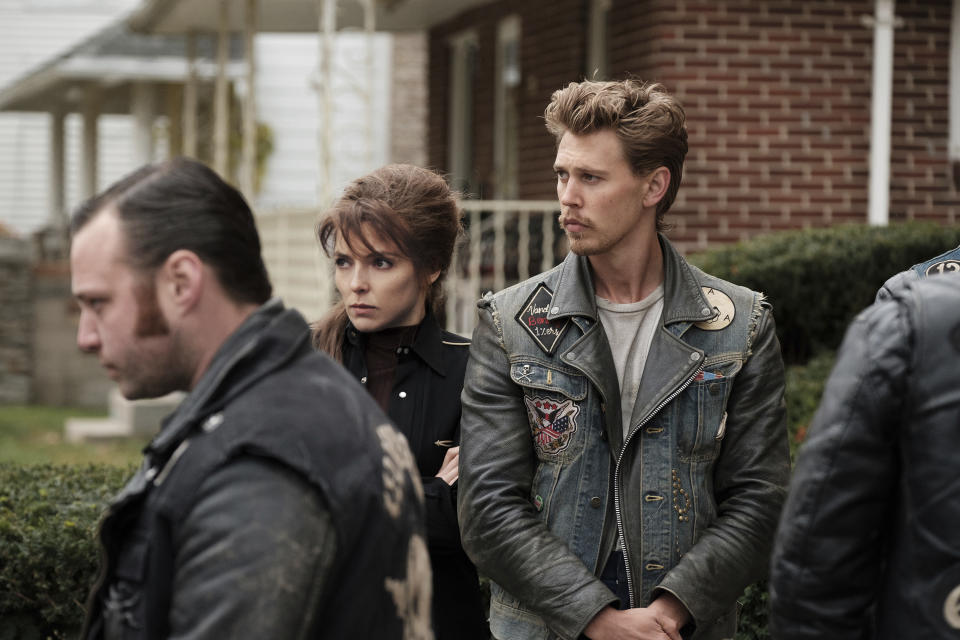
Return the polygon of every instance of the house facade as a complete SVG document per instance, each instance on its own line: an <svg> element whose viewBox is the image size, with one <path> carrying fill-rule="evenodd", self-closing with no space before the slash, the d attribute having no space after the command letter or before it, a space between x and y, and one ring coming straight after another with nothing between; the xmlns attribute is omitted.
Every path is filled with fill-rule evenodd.
<svg viewBox="0 0 960 640"><path fill-rule="evenodd" d="M617 79L629 76L662 83L685 105L690 146L679 196L666 218L674 226L669 235L684 252L778 230L867 222L870 167L875 0L764 0L757 2L710 0L530 0L522 3L497 1L465 11L429 30L429 163L448 172L458 187L478 198L554 199L552 164L555 147L541 117L553 91L583 78ZM900 0L895 3L889 193L889 221L928 220L950 225L960 221L960 199L948 154L951 29L954 3L949 0Z"/></svg>

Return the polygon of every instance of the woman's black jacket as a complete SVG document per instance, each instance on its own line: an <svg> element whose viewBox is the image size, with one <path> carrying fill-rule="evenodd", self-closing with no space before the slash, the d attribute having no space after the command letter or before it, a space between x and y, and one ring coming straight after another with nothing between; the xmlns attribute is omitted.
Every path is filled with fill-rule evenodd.
<svg viewBox="0 0 960 640"><path fill-rule="evenodd" d="M433 618L436 640L489 639L476 570L462 549L456 513L456 482L452 487L436 475L450 446L458 446L460 439L460 398L470 343L468 339L442 330L434 317L428 313L421 323L411 346L398 348L396 370L387 413L407 439L420 471L425 492L428 542L433 574ZM346 368L362 382L366 383L367 369L364 357L365 336L352 326L348 326L343 347L343 362Z"/></svg>

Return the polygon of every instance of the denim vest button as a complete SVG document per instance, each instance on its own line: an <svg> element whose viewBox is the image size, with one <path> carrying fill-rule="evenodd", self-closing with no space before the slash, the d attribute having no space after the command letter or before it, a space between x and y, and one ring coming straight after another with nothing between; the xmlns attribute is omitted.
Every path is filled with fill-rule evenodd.
<svg viewBox="0 0 960 640"><path fill-rule="evenodd" d="M696 352L690 354L690 360L693 361L698 361L700 358L700 354Z"/></svg>
<svg viewBox="0 0 960 640"><path fill-rule="evenodd" d="M398 395L399 397L399 398L403 399L407 397L407 393L404 391L400 391Z"/></svg>
<svg viewBox="0 0 960 640"><path fill-rule="evenodd" d="M560 308L558 306L554 306L553 308L552 306L551 312L552 314L556 314L560 312Z"/></svg>
<svg viewBox="0 0 960 640"><path fill-rule="evenodd" d="M595 496L590 499L590 505L595 508L599 508L601 506L602 502L601 498L597 496Z"/></svg>

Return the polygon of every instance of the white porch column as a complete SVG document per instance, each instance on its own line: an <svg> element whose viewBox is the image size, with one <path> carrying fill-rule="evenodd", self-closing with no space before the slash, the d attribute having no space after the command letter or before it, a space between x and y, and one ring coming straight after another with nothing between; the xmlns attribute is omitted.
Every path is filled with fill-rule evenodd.
<svg viewBox="0 0 960 640"><path fill-rule="evenodd" d="M182 152L184 156L196 158L197 153L197 108L198 101L197 90L196 45L197 33L189 32L186 38L186 51L188 70L183 95L183 133Z"/></svg>
<svg viewBox="0 0 960 640"><path fill-rule="evenodd" d="M894 34L894 0L876 0L874 23L874 40L870 167L868 210L868 223L873 226L887 226L889 219L889 196L893 60Z"/></svg>
<svg viewBox="0 0 960 640"><path fill-rule="evenodd" d="M219 0L219 27L217 37L217 72L214 101L214 168L225 180L229 178L229 85L227 75L227 65L230 43L230 37L228 21L229 17L229 0Z"/></svg>
<svg viewBox="0 0 960 640"><path fill-rule="evenodd" d="M169 158L182 155L183 131L183 86L178 84L169 84L164 92L165 107L164 111L168 118L167 139L167 145L166 152Z"/></svg>
<svg viewBox="0 0 960 640"><path fill-rule="evenodd" d="M960 0L953 0L952 7L949 70L949 121L948 158L951 165L954 185L955 189L960 189Z"/></svg>
<svg viewBox="0 0 960 640"><path fill-rule="evenodd" d="M249 200L253 198L255 187L257 138L255 81L256 77L255 52L254 44L257 27L257 0L246 0L244 45L246 61L246 93L244 102L243 115L242 159L240 180L241 184L241 190Z"/></svg>
<svg viewBox="0 0 960 640"><path fill-rule="evenodd" d="M97 192L98 176L98 121L100 105L99 88L90 85L85 91L82 102L82 116L83 120L80 193L81 199L86 199L92 196Z"/></svg>
<svg viewBox="0 0 960 640"><path fill-rule="evenodd" d="M317 0L319 15L319 64L317 82L319 101L318 126L318 204L322 209L331 204L333 197L331 163L331 155L332 79L332 61L336 14L336 0Z"/></svg>
<svg viewBox="0 0 960 640"><path fill-rule="evenodd" d="M48 196L50 212L50 222L53 227L66 229L68 222L65 204L64 165L64 133L65 111L62 107L58 106L50 113L50 140L49 159Z"/></svg>
<svg viewBox="0 0 960 640"><path fill-rule="evenodd" d="M131 111L135 121L134 134L134 161L138 166L152 162L154 154L153 126L156 115L155 110L155 93L153 84L145 82L135 82L131 89Z"/></svg>

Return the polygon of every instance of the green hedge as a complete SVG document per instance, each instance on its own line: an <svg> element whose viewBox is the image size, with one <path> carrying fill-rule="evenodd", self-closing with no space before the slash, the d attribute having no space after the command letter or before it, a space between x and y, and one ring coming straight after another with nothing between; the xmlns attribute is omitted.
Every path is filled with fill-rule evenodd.
<svg viewBox="0 0 960 640"><path fill-rule="evenodd" d="M838 346L847 326L854 316L873 301L876 291L888 277L911 266L960 245L960 226L948 227L922 223L909 223L886 227L868 227L861 225L847 225L823 229L783 232L691 256L691 261L713 275L764 292L772 303L786 363L801 363L822 350L833 350Z"/></svg>
<svg viewBox="0 0 960 640"><path fill-rule="evenodd" d="M74 637L82 623L86 595L97 570L98 560L95 539L96 527L103 509L109 499L119 491L132 469L105 465L67 466L0 464L0 621L0 640L25 640Z"/></svg>
<svg viewBox="0 0 960 640"><path fill-rule="evenodd" d="M806 365L793 365L787 367L785 393L788 431L791 455L795 454L805 435L808 426L818 406L825 382L834 364L834 354L830 352L823 352L812 358ZM759 583L749 587L740 600L742 607L738 629L735 640L769 640L770 636L767 630L768 606L768 596L765 583Z"/></svg>
<svg viewBox="0 0 960 640"><path fill-rule="evenodd" d="M97 568L98 558L95 541L95 529L104 505L122 486L133 469L108 466L44 466L0 464L0 619L4 623L0 629L0 640L62 638L75 636L82 621L84 600ZM817 406L824 382L833 364L833 353L825 352L804 365L789 366L786 373L787 420L793 449L799 443ZM766 592L763 584L750 587L741 599L743 606L737 640L766 640Z"/></svg>

